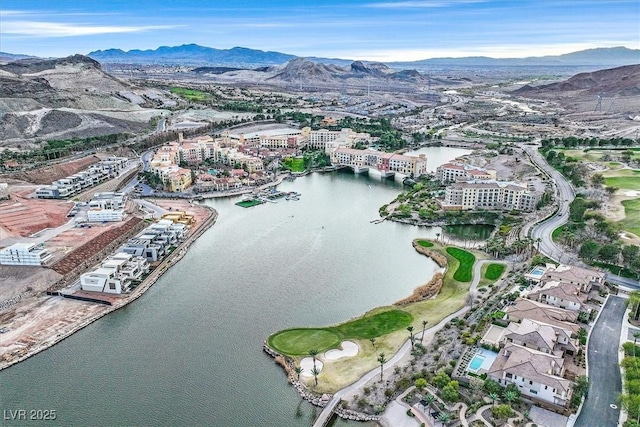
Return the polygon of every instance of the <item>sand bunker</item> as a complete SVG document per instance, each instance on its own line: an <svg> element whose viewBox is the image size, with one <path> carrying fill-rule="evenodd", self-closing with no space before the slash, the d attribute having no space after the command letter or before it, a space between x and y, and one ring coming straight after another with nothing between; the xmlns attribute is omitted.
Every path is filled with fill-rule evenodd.
<svg viewBox="0 0 640 427"><path fill-rule="evenodd" d="M341 350L335 349L330 350L325 352L324 357L327 360L336 360L343 357L351 357L357 355L359 351L359 347L356 343L349 341L343 341L341 344Z"/></svg>
<svg viewBox="0 0 640 427"><path fill-rule="evenodd" d="M314 365L312 357L304 357L300 362L300 367L304 370L301 372L301 376L314 377L312 372ZM324 364L316 358L316 368L321 372Z"/></svg>
<svg viewBox="0 0 640 427"><path fill-rule="evenodd" d="M623 194L624 196L629 197L638 197L640 195L640 191L625 191Z"/></svg>

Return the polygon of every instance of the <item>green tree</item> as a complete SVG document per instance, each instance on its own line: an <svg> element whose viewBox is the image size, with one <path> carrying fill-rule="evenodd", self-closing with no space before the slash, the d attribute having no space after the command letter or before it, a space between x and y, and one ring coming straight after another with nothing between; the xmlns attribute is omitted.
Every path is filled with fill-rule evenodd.
<svg viewBox="0 0 640 427"><path fill-rule="evenodd" d="M413 334L413 330L414 330L413 326L409 326L406 328L408 332L409 330L410 336L409 338L411 342L412 349L414 348L414 344L415 338Z"/></svg>
<svg viewBox="0 0 640 427"><path fill-rule="evenodd" d="M438 416L438 421L439 421L444 425L446 426L447 425L451 422L452 418L452 415L448 412L442 411Z"/></svg>
<svg viewBox="0 0 640 427"><path fill-rule="evenodd" d="M297 367L294 367L294 371L297 375L297 381L301 380L300 379L300 376L304 369L299 366L295 366Z"/></svg>
<svg viewBox="0 0 640 427"><path fill-rule="evenodd" d="M492 401L494 406L495 406L496 401L499 400L499 394L494 392L492 392L488 394L489 399Z"/></svg>
<svg viewBox="0 0 640 427"><path fill-rule="evenodd" d="M515 392L510 390L508 390L503 393L503 397L504 401L510 404L518 400L519 399L519 395Z"/></svg>
<svg viewBox="0 0 640 427"><path fill-rule="evenodd" d="M598 257L603 261L610 263L616 264L620 253L620 248L618 244L612 243L610 244L606 244L601 247L598 252Z"/></svg>
<svg viewBox="0 0 640 427"><path fill-rule="evenodd" d="M375 348L375 340L376 342L375 338L370 338L370 340L368 341L370 341L373 348Z"/></svg>
<svg viewBox="0 0 640 427"><path fill-rule="evenodd" d="M579 256L582 258L590 261L596 258L600 249L599 245L596 241L592 240L587 240L581 245L579 252Z"/></svg>
<svg viewBox="0 0 640 427"><path fill-rule="evenodd" d="M496 381L491 379L487 378L484 383L484 388L486 392L490 394L491 393L499 394L502 388L501 387Z"/></svg>
<svg viewBox="0 0 640 427"><path fill-rule="evenodd" d="M316 366L316 357L318 354L319 353L317 349L311 349L308 351L308 355L313 358L313 363L314 369Z"/></svg>
<svg viewBox="0 0 640 427"><path fill-rule="evenodd" d="M445 371L441 370L432 378L432 382L435 387L441 390L442 388L448 384L451 380L449 376Z"/></svg>
<svg viewBox="0 0 640 427"><path fill-rule="evenodd" d="M387 360L386 361L385 353L381 352L383 353L380 353L377 359L377 360L380 364L380 381L384 380L383 379L383 367Z"/></svg>
<svg viewBox="0 0 640 427"><path fill-rule="evenodd" d="M426 379L422 378L417 378L414 384L417 389L421 392L427 387L427 383Z"/></svg>
<svg viewBox="0 0 640 427"><path fill-rule="evenodd" d="M634 320L638 320L638 318L640 314L640 291L634 291L629 295L629 299L627 301L627 305L630 306L631 312L630 316L631 315L633 319Z"/></svg>
<svg viewBox="0 0 640 427"><path fill-rule="evenodd" d="M492 409L492 413L495 418L500 419L506 419L512 416L513 416L514 412L510 405L508 404L503 404L495 406Z"/></svg>
<svg viewBox="0 0 640 427"><path fill-rule="evenodd" d="M589 386L589 382L587 376L582 375L577 377L575 382L573 386L573 394L570 403L571 407L576 408L580 405L583 396L586 396Z"/></svg>
<svg viewBox="0 0 640 427"><path fill-rule="evenodd" d="M423 333L422 331L421 339L420 343L422 344L426 329L426 324L427 326L428 322L427 320L423 320L422 322L423 328Z"/></svg>
<svg viewBox="0 0 640 427"><path fill-rule="evenodd" d="M627 267L631 266L634 260L636 260L640 251L640 247L633 245L626 245L622 248L621 252L624 264Z"/></svg>
<svg viewBox="0 0 640 427"><path fill-rule="evenodd" d="M636 419L636 422L640 423L640 395L631 395L626 393L621 396L621 402L622 406L626 409L630 418Z"/></svg>
<svg viewBox="0 0 640 427"><path fill-rule="evenodd" d="M315 365L311 372L314 376L315 382L316 387L318 384L318 376L320 373L320 369L318 369Z"/></svg>
<svg viewBox="0 0 640 427"><path fill-rule="evenodd" d="M454 402L459 399L459 395L458 390L459 386L457 381L451 381L442 388L440 395L443 400L447 402Z"/></svg>

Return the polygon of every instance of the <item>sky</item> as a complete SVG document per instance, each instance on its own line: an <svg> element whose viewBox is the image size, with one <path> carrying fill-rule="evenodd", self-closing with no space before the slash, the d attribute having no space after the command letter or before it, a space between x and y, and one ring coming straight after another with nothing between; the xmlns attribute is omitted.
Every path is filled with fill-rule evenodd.
<svg viewBox="0 0 640 427"><path fill-rule="evenodd" d="M192 43L222 49L238 46L297 55L383 61L408 61L439 57L486 56L497 58L555 55L591 48L622 46L640 50L640 0L279 0L0 0L0 51L47 57L57 57L112 48L144 50Z"/></svg>

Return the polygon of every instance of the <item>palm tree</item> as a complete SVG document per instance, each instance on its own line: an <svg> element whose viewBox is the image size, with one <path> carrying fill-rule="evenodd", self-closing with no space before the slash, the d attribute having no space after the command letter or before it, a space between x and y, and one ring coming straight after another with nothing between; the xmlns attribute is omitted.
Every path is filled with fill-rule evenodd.
<svg viewBox="0 0 640 427"><path fill-rule="evenodd" d="M439 239L441 234L440 233L436 233L436 240L439 244Z"/></svg>
<svg viewBox="0 0 640 427"><path fill-rule="evenodd" d="M496 393L489 393L488 397L492 400L493 404L494 407L496 402L499 398L499 395Z"/></svg>
<svg viewBox="0 0 640 427"><path fill-rule="evenodd" d="M381 382L383 379L383 366L386 361L385 355L382 351L382 353L380 353L377 359L377 360L380 364L381 374Z"/></svg>
<svg viewBox="0 0 640 427"><path fill-rule="evenodd" d="M506 390L503 394L503 398L506 402L510 404L515 401L518 400L519 397L517 392L512 390Z"/></svg>
<svg viewBox="0 0 640 427"><path fill-rule="evenodd" d="M423 332L421 336L421 340L420 343L422 344L426 328L426 326L428 323L427 319L422 321L423 328Z"/></svg>
<svg viewBox="0 0 640 427"><path fill-rule="evenodd" d="M296 366L295 368L294 366L294 371L297 375L297 379L299 382L300 378L300 374L303 372L303 368L299 367L301 366Z"/></svg>
<svg viewBox="0 0 640 427"><path fill-rule="evenodd" d="M446 425L451 421L452 417L450 413L448 412L444 412L444 411L439 414L438 419L443 425Z"/></svg>
<svg viewBox="0 0 640 427"><path fill-rule="evenodd" d="M538 238L535 240L537 244L537 251L540 252L540 245L542 241L542 239L540 238Z"/></svg>
<svg viewBox="0 0 640 427"><path fill-rule="evenodd" d="M373 348L375 348L375 340L376 342L375 338L370 338L370 342L371 342Z"/></svg>
<svg viewBox="0 0 640 427"><path fill-rule="evenodd" d="M414 341L413 330L414 330L413 326L409 326L406 328L408 332L409 330L410 335L410 339L412 348L413 350L414 345Z"/></svg>
<svg viewBox="0 0 640 427"><path fill-rule="evenodd" d="M320 373L320 369L314 366L314 367L311 371L311 372L314 376L315 382L316 387L318 384L318 378L317 378Z"/></svg>
<svg viewBox="0 0 640 427"><path fill-rule="evenodd" d="M312 357L313 361L313 365L315 369L316 366L316 357L318 354L319 353L317 349L310 349L308 352L309 356Z"/></svg>
<svg viewBox="0 0 640 427"><path fill-rule="evenodd" d="M427 392L424 396L423 400L425 400L427 404L427 406L431 404L435 399L435 398L432 394L428 393Z"/></svg>

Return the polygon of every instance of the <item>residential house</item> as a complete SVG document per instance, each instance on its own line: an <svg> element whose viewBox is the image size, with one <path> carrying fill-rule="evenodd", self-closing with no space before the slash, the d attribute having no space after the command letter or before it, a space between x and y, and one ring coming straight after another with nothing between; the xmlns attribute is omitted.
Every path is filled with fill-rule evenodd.
<svg viewBox="0 0 640 427"><path fill-rule="evenodd" d="M488 371L488 376L504 386L514 384L518 387L522 394L558 406L566 406L570 400L572 389L572 382L563 377L565 370L563 357L539 351L532 348L525 347L512 343L508 343L501 350Z"/></svg>
<svg viewBox="0 0 640 427"><path fill-rule="evenodd" d="M577 324L578 312L556 307L532 300L528 299L518 298L513 304L508 306L504 309L505 315L504 319L513 322L519 322L528 319L550 325L570 331L572 338L581 327Z"/></svg>

